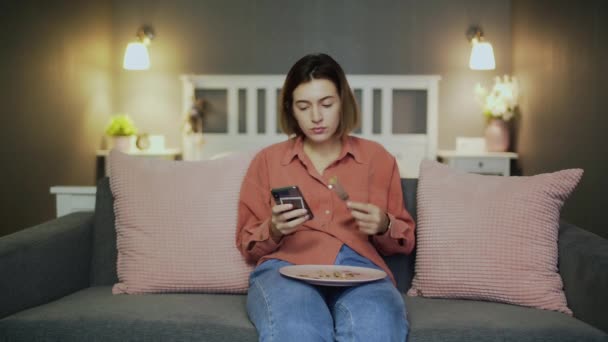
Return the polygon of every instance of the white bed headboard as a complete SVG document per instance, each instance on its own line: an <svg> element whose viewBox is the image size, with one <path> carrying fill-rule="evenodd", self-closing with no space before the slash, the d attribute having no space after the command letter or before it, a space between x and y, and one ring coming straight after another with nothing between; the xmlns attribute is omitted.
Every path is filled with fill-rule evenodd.
<svg viewBox="0 0 608 342"><path fill-rule="evenodd" d="M436 75L346 75L351 88L361 92L361 132L355 135L379 142L398 159L401 177L418 178L419 163L424 159L435 159L437 148L438 86L440 76ZM227 133L203 133L204 145L200 152L195 154L184 152L184 160L208 159L223 153L258 148L286 140L286 135L277 132L277 106L269 104L277 104L277 92L282 86L286 75L182 75L183 98L182 102L184 114L191 107L197 90L225 90L227 95ZM426 91L426 133L404 134L393 133L393 92L400 90L417 90ZM381 125L379 133L373 133L373 99L375 90L381 90ZM245 90L245 132L239 132L239 90ZM258 113L258 90L264 90L265 113ZM263 133L258 133L258 115L264 115L265 128Z"/></svg>

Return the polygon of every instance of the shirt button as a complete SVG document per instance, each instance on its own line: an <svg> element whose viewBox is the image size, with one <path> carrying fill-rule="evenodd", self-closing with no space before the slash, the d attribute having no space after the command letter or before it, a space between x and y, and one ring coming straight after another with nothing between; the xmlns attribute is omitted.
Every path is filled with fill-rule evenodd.
<svg viewBox="0 0 608 342"><path fill-rule="evenodd" d="M330 214L330 210L325 210L325 214Z"/></svg>

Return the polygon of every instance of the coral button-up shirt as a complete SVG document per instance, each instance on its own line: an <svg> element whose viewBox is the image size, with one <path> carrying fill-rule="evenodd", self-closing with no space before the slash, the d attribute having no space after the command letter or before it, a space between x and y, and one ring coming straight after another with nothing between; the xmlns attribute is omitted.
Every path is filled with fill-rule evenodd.
<svg viewBox="0 0 608 342"><path fill-rule="evenodd" d="M265 148L256 155L250 165L241 187L239 204L236 243L238 248L248 261L259 264L268 259L275 258L295 264L317 264L332 265L342 245L345 244L384 270L394 280L393 275L378 252L387 255L398 253L408 254L413 250L415 242L414 232L415 224L411 216L404 207L400 178L395 158L378 143L355 137L344 137L340 156L320 174L304 152L302 138L294 138ZM270 236L271 207L275 205L270 189L292 185L298 186L314 215L313 219L304 223L291 234L285 235L277 244ZM387 213L391 221L390 229L382 235L369 236L359 231L357 224L346 204L328 185L331 177L336 177L352 201L374 204Z"/></svg>

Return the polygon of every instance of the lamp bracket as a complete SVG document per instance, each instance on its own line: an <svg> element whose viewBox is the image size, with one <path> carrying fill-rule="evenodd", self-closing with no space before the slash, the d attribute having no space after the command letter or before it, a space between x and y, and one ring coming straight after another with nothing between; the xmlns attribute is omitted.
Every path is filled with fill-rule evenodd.
<svg viewBox="0 0 608 342"><path fill-rule="evenodd" d="M154 29L151 26L147 25L143 25L143 26L139 28L136 34L136 35L140 41L145 42L143 43L149 42L154 39L155 35Z"/></svg>
<svg viewBox="0 0 608 342"><path fill-rule="evenodd" d="M473 38L478 38L476 39L481 40L483 37L484 36L483 31L480 26L474 25L473 24L466 32L466 36L468 41L471 42Z"/></svg>

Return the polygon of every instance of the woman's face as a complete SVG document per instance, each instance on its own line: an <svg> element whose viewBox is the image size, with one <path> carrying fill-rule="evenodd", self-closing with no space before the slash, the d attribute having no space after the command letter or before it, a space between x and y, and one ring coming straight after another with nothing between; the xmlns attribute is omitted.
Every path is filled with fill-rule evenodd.
<svg viewBox="0 0 608 342"><path fill-rule="evenodd" d="M300 84L293 92L293 112L296 120L305 137L314 143L323 143L332 139L339 125L341 118L341 102L334 83L326 79L314 79L309 82Z"/></svg>

